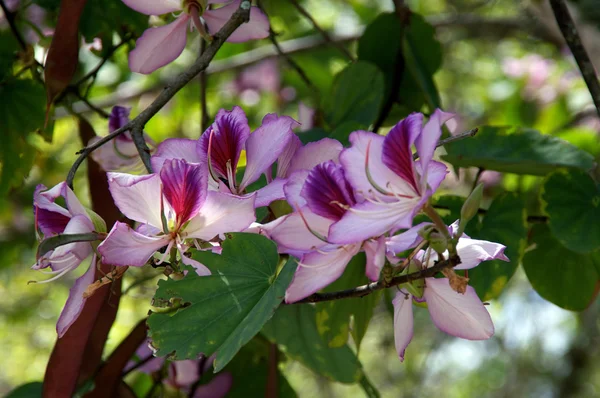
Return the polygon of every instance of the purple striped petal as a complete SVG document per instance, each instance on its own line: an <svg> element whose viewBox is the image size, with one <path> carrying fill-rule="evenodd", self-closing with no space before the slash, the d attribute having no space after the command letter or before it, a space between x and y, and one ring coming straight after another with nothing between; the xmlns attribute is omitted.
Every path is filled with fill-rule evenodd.
<svg viewBox="0 0 600 398"><path fill-rule="evenodd" d="M177 227L181 226L197 214L204 203L207 195L207 190L208 174L206 169L200 165L196 164L191 164L179 159L170 159L165 161L162 169L160 173L160 178L163 185L163 193L166 199L175 211Z"/></svg>
<svg viewBox="0 0 600 398"><path fill-rule="evenodd" d="M404 361L405 351L412 339L413 335L413 312L412 295L398 291L393 301L392 301L394 309L394 335L395 347L401 361Z"/></svg>
<svg viewBox="0 0 600 398"><path fill-rule="evenodd" d="M316 214L338 221L344 214L346 210L343 206L351 206L355 204L355 200L350 186L345 177L343 169L332 161L328 161L317 166L311 170L301 191L301 195L307 202L308 207Z"/></svg>
<svg viewBox="0 0 600 398"><path fill-rule="evenodd" d="M154 227L162 230L161 209L161 198L162 198L160 177L156 174L137 176L121 173L115 173L111 172L107 173L110 192L116 205L123 214L130 219L145 224L149 224Z"/></svg>
<svg viewBox="0 0 600 398"><path fill-rule="evenodd" d="M114 106L109 117L109 124L108 122L109 129L109 133L114 131L120 128L129 122L129 117L131 108L119 106ZM125 134L122 134L116 138L119 139L125 136ZM130 136L126 139L131 140Z"/></svg>
<svg viewBox="0 0 600 398"><path fill-rule="evenodd" d="M200 139L200 145L201 151L208 159L209 149L212 168L221 178L228 179L227 164L229 162L234 177L235 175L240 154L250 134L250 130L246 116L243 110L236 105L231 111L221 109L215 118L215 122L204 132Z"/></svg>
<svg viewBox="0 0 600 398"><path fill-rule="evenodd" d="M447 278L427 278L423 296L426 301L433 322L439 329L451 335L462 338L472 340L484 340L490 338L494 333L494 327L490 315L472 287L468 285L465 294L458 293L451 288Z"/></svg>
<svg viewBox="0 0 600 398"><path fill-rule="evenodd" d="M410 184L418 194L420 192L415 173L413 157L411 146L421 132L423 119L423 115L419 113L413 113L398 123L387 135L384 140L382 155L382 160L384 164Z"/></svg>

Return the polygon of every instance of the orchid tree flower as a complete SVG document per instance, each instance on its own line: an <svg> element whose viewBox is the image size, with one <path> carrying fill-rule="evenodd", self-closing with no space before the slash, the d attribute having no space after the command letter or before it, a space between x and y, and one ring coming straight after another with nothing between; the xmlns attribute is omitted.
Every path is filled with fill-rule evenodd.
<svg viewBox="0 0 600 398"><path fill-rule="evenodd" d="M255 220L254 207L255 195L240 197L207 189L207 169L205 165L188 163L180 159L166 159L159 174L136 176L120 173L108 173L109 188L116 205L127 218L141 223L136 231L125 223L117 222L98 249L104 263L119 266L143 266L157 250L167 246L159 264L176 248L184 264L193 266L199 275L207 275L211 272L203 265L185 255L186 250L198 240L207 241L226 232L238 232L244 230Z"/></svg>
<svg viewBox="0 0 600 398"><path fill-rule="evenodd" d="M133 72L148 74L173 61L183 52L186 45L188 26L191 30L194 26L203 36L214 34L220 30L238 8L241 0L228 2L220 0L122 0L126 5L134 10L147 15L159 15L171 13L181 13L174 21L164 26L147 29L136 42L136 47L129 55L129 67ZM250 7L250 20L239 27L228 37L227 41L236 43L265 38L269 36L269 22L265 14L257 7ZM213 9L208 5L228 3L222 7Z"/></svg>
<svg viewBox="0 0 600 398"><path fill-rule="evenodd" d="M145 170L132 137L130 131L126 131L118 136L109 143L98 148L91 153L91 158L95 161L106 171L138 172ZM119 106L114 106L109 117L109 133L110 133L120 128L129 122L130 108ZM152 151L156 144L148 135L144 134L144 139ZM102 137L94 137L89 141L88 146L100 140Z"/></svg>
<svg viewBox="0 0 600 398"><path fill-rule="evenodd" d="M400 359L404 360L404 353L413 336L413 324L412 301L420 302L425 301L433 322L441 330L451 335L471 340L484 340L492 336L494 332L494 327L489 314L473 288L467 285L464 293L457 292L451 285L448 278L425 278L424 282L416 281L411 284L403 285L393 301L394 311L394 322L395 344ZM504 254L505 246L497 243L469 238L464 233L459 240L456 249L461 261L454 269L463 270L474 268L484 261L497 259L504 261L510 261ZM391 251L400 252L419 245L422 240L417 231L425 225L419 225L397 236L392 240L388 242L388 247ZM434 265L438 258L438 254L429 248L425 250L420 250L411 261L411 265L415 270L428 268ZM458 220L449 227L450 234L456 232L458 228ZM443 253L446 259L448 253Z"/></svg>
<svg viewBox="0 0 600 398"><path fill-rule="evenodd" d="M277 243L280 252L289 253L300 258L296 272L292 281L286 292L285 299L288 303L300 300L332 283L342 275L348 263L361 249L362 241L342 245L329 243L327 236L330 226L341 218L346 212L345 208L355 204L353 191L345 177L343 168L330 160L318 165L305 175L296 172L285 186L286 200L297 211L264 226L268 236Z"/></svg>
<svg viewBox="0 0 600 398"><path fill-rule="evenodd" d="M445 164L432 160L434 151L441 135L441 126L454 115L436 110L423 127L423 114L413 113L401 121L384 137L370 132L362 131L353 132L350 136L351 147L343 151L340 156L340 161L346 171L347 178L357 192L358 204L351 207L341 220L332 226L329 238L333 243L348 243L380 236L386 233L393 233L398 230L411 227L413 218L435 191L448 173ZM419 159L414 162L411 148L414 143Z"/></svg>
<svg viewBox="0 0 600 398"><path fill-rule="evenodd" d="M43 239L63 234L82 234L94 232L106 232L106 227L104 223L95 213L88 212L65 182L62 182L48 190L44 185L38 185L34 194L34 207L36 232L43 234ZM94 282L96 266L96 258L91 241L69 243L43 254L31 269L39 270L50 268L45 273L52 275L50 279L35 282L39 283L45 283L53 281L73 271L87 258L92 257L90 264L86 272L76 280L69 292L69 296L57 322L57 334L61 338L78 317L82 310L86 300L82 295L88 285ZM56 203L57 198L63 198L67 208Z"/></svg>

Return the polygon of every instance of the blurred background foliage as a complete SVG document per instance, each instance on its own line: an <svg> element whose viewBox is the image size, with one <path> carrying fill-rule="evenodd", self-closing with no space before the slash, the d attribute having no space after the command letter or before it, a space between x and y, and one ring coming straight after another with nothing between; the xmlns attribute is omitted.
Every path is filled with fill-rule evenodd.
<svg viewBox="0 0 600 398"><path fill-rule="evenodd" d="M383 302L378 306L358 354L372 382L385 397L413 396L480 397L489 396L588 397L600 394L599 330L598 317L600 306L595 299L580 313L567 311L541 298L533 289L520 266L499 296L488 303L497 330L494 338L480 342L463 341L446 335L434 328L425 310L416 312L414 339L402 364L393 349L392 314ZM600 122L593 111L591 99L572 58L566 51L545 2L506 0L408 0L411 11L421 14L434 28L438 43L421 43L420 52L434 58L444 54L434 76L443 109L459 115L450 123L451 132L462 132L481 125L520 126L562 138L598 158L600 154ZM56 336L55 324L73 280L62 280L49 284L26 284L41 276L28 268L35 262L35 239L31 201L36 184L51 186L64 180L77 152L85 143L80 142L74 112L86 115L99 135L109 132L106 120L75 95L68 95L56 110L52 137L41 131L15 137L14 132L28 122L38 128L43 116L30 105L45 100L38 87L11 87L11 82L0 82L0 129L3 140L18 139L24 149L18 154L4 155L0 205L0 360L0 396L22 383L41 380ZM276 112L298 118L299 107L325 108L325 116L318 113L316 119L336 120L327 114L334 78L349 62L341 50L323 41L309 21L301 17L290 2L279 0L262 1L282 47L305 72L314 87L308 86L267 41L224 45L208 71L207 102L209 116L221 109L241 105L255 128L266 113ZM130 10L117 0L90 1L81 22L84 44L79 56L78 77L86 76L115 45L115 54L78 92L104 110L115 104L131 106L133 116L146 107L170 79L186 68L200 51L197 36L177 61L148 76L132 74L127 67L127 53L146 24L146 18ZM356 55L362 31L384 11L393 11L392 0L301 0L318 24ZM157 143L169 137L197 138L201 132L200 88L197 79L179 92L146 126L146 131ZM146 316L157 278L151 269L130 269L124 280L124 295L105 350L108 354L142 317ZM43 61L55 21L58 2L51 0L17 1L6 1L38 62ZM543 177L484 171L478 178L485 183L487 203L504 192L520 192L530 215L540 214L538 195ZM330 382L293 361L284 362L281 369L299 396L347 397L362 394L360 387ZM574 13L585 17L581 24L585 43L600 42L599 19L591 0L577 2ZM462 169L448 180L439 194L467 196L478 169ZM0 18L0 49L13 46L6 16ZM74 189L85 202L88 190L86 178L77 177ZM407 113L398 105L383 124L384 130ZM29 58L5 66L0 59L0 69L25 67ZM120 27L107 36L104 24L116 24ZM382 43L381 51L394 44L391 39ZM19 103L14 97L25 93L27 98ZM406 101L424 101L415 94ZM29 164L25 171L13 165Z"/></svg>

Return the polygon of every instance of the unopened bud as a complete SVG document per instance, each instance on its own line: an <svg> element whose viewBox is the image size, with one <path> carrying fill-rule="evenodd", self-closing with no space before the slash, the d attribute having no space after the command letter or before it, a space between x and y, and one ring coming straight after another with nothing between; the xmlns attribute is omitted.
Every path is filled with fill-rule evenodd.
<svg viewBox="0 0 600 398"><path fill-rule="evenodd" d="M429 245L435 252L440 253L444 253L447 249L448 242L447 241L446 237L442 234L436 231L437 232L431 232L429 235L428 242L429 240Z"/></svg>
<svg viewBox="0 0 600 398"><path fill-rule="evenodd" d="M429 236L433 230L434 232L435 230L435 226L431 224L429 224L424 226L418 231L418 235L422 237L425 240L429 240Z"/></svg>
<svg viewBox="0 0 600 398"><path fill-rule="evenodd" d="M107 227L105 221L96 213L92 210L88 208L85 208L87 214L90 218L94 226L94 230L97 232L106 233L107 231Z"/></svg>
<svg viewBox="0 0 600 398"><path fill-rule="evenodd" d="M483 195L483 184L479 183L471 193L464 203L461 209L461 217L459 225L459 230L457 236L462 235L466 226L471 219L477 215L479 208Z"/></svg>
<svg viewBox="0 0 600 398"><path fill-rule="evenodd" d="M409 293L416 297L420 298L423 296L424 288L425 284L424 279L419 279L412 281L402 285L401 287L406 289ZM421 267L419 263L412 260L407 268L407 273L409 274L420 271Z"/></svg>

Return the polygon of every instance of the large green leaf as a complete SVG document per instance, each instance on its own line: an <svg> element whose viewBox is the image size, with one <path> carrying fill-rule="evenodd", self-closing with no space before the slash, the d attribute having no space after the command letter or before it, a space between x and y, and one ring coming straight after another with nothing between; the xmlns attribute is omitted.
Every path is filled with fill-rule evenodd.
<svg viewBox="0 0 600 398"><path fill-rule="evenodd" d="M549 135L544 135L534 130L521 128L483 126L475 137L462 140L446 146L447 154L442 158L457 167L479 167L490 170L520 174L545 175L559 168L567 167L588 170L593 167L593 157L586 152L579 149L565 141Z"/></svg>
<svg viewBox="0 0 600 398"><path fill-rule="evenodd" d="M579 170L563 171L552 173L545 181L542 195L542 200L545 212L549 215L549 226L554 236L567 248L577 252L586 253L600 248L600 186L585 172Z"/></svg>
<svg viewBox="0 0 600 398"><path fill-rule="evenodd" d="M139 36L148 26L148 18L145 14L140 13L125 5L122 1L104 0L87 1L87 2L82 14L80 24L80 30L86 41L91 42L94 38L99 37L107 38L103 46L110 48L112 41L112 32L122 33L129 30Z"/></svg>
<svg viewBox="0 0 600 398"><path fill-rule="evenodd" d="M547 225L543 224L538 224L533 227L531 232L532 240L535 245L532 250L528 251L523 258L523 267L532 286L543 298L565 309L578 311L586 309L595 296L598 279L598 270L600 266L600 252L596 251L586 254L577 253L569 250L553 237Z"/></svg>
<svg viewBox="0 0 600 398"><path fill-rule="evenodd" d="M359 381L363 376L362 368L355 354L347 345L337 348L330 348L320 336L316 326L314 307L308 304L296 304L283 306L277 310L276 315L263 327L263 333L272 341L285 347L286 354L293 359L298 360L318 374L343 383L353 383Z"/></svg>
<svg viewBox="0 0 600 398"><path fill-rule="evenodd" d="M6 30L0 32L0 82L7 76L11 74L12 66L16 58L16 54L19 49L18 43L10 31Z"/></svg>
<svg viewBox="0 0 600 398"><path fill-rule="evenodd" d="M221 370L235 355L241 347L260 331L262 327L272 316L275 310L280 304L294 273L297 263L293 260L289 260L278 275L277 268L279 260L275 243L260 235L244 233L231 233L223 243L223 250L221 255L203 251L196 252L193 257L208 267L213 274L209 276L199 276L194 272L189 272L184 279L177 281L171 279L159 282L159 286L154 299L155 305L179 307L174 313L153 313L148 320L150 338L159 356L170 354L177 359L194 358L203 353L208 356L216 352L215 371Z"/></svg>
<svg viewBox="0 0 600 398"><path fill-rule="evenodd" d="M316 308L317 312L316 317L317 330L330 347L341 347L347 343L350 330L350 317L354 318L352 334L358 348L364 336L373 313L379 294L372 294L365 297L330 301L317 303ZM337 291L347 289L366 284L370 282L365 274L366 257L364 253L360 253L351 260L342 276L333 283L324 289L324 291Z"/></svg>
<svg viewBox="0 0 600 398"><path fill-rule="evenodd" d="M43 382L31 382L22 385L16 388L10 392L4 398L38 398L42 396L43 386Z"/></svg>
<svg viewBox="0 0 600 398"><path fill-rule="evenodd" d="M481 300L488 300L498 297L507 283L515 272L522 258L526 244L527 234L527 225L524 198L512 193L505 193L494 199L481 224L477 226L477 232L467 231L473 234L472 238L481 239L506 245L505 253L511 262L495 260L485 262L469 271L470 284L474 287Z"/></svg>
<svg viewBox="0 0 600 398"><path fill-rule="evenodd" d="M330 94L326 98L324 104L325 119L333 129L344 122L353 121L365 126L371 125L377 117L383 100L384 92L384 80L382 72L373 64L363 61L359 61L350 65L340 72L335 78Z"/></svg>

